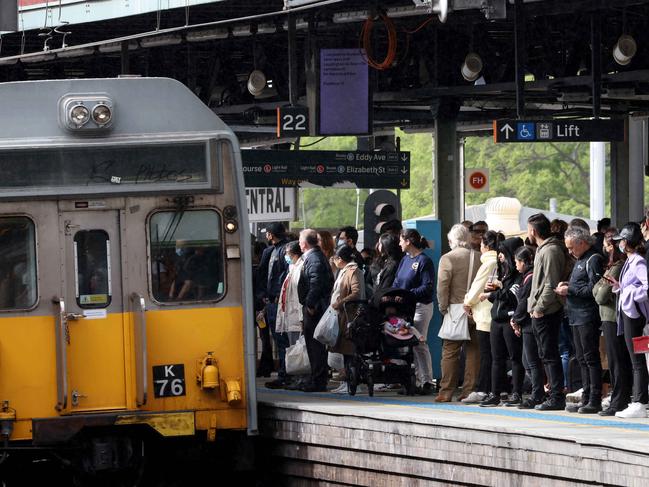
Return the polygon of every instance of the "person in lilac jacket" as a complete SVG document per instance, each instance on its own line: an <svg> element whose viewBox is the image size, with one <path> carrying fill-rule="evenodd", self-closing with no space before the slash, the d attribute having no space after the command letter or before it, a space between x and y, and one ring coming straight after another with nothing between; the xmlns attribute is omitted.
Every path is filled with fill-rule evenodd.
<svg viewBox="0 0 649 487"><path fill-rule="evenodd" d="M613 292L618 294L617 307L617 313L618 335L624 334L627 347L633 367L633 386L632 403L625 409L616 413L616 417L629 418L642 418L647 417L646 406L649 401L648 393L649 377L647 370L645 354L635 354L633 350L633 337L643 336L643 330L649 319L649 287L647 277L647 263L637 250L643 250L642 233L638 223L630 222L622 228L618 234L613 236L613 240L619 243L619 249L627 255L627 259L621 271L619 281L609 278L613 286Z"/></svg>

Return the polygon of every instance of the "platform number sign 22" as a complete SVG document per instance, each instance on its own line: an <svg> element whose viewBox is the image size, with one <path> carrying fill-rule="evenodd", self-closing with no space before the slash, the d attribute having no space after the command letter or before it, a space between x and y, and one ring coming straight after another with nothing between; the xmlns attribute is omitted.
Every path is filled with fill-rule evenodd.
<svg viewBox="0 0 649 487"><path fill-rule="evenodd" d="M167 365L153 366L154 394L156 398L165 397L174 397L186 395L184 364L174 364L172 365Z"/></svg>
<svg viewBox="0 0 649 487"><path fill-rule="evenodd" d="M291 107L277 107L277 137L296 136L309 135L308 108L304 107L293 106Z"/></svg>

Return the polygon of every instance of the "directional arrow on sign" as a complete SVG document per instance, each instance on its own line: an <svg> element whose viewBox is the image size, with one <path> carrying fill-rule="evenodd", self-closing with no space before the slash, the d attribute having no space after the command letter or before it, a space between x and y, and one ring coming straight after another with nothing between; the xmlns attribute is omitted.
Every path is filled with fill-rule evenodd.
<svg viewBox="0 0 649 487"><path fill-rule="evenodd" d="M401 181L401 186L403 187L407 187L408 185L408 179L407 181L404 177Z"/></svg>
<svg viewBox="0 0 649 487"><path fill-rule="evenodd" d="M510 136L511 135L509 134L514 132L514 128L509 125L510 124L505 124L500 130L500 132L504 132L506 140L509 140Z"/></svg>
<svg viewBox="0 0 649 487"><path fill-rule="evenodd" d="M405 162L408 160L408 155L404 153L405 154L402 154L401 159L404 163Z"/></svg>
<svg viewBox="0 0 649 487"><path fill-rule="evenodd" d="M402 167L401 172L401 173L405 175L406 174L408 173L408 169L406 167Z"/></svg>

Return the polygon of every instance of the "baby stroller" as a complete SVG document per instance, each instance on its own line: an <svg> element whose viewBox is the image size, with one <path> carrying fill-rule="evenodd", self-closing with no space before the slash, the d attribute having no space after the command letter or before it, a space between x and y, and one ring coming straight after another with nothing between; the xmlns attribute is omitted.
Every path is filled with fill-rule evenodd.
<svg viewBox="0 0 649 487"><path fill-rule="evenodd" d="M374 295L370 301L355 302L350 304L360 304L355 316L347 326L346 333L355 346L355 353L345 366L349 393L354 396L359 384L367 384L369 396L373 396L375 383L401 384L407 395L414 395L416 387L415 367L413 361L413 347L419 343L418 332L411 326L414 317L416 302L414 295L410 291L394 288L389 288Z"/></svg>

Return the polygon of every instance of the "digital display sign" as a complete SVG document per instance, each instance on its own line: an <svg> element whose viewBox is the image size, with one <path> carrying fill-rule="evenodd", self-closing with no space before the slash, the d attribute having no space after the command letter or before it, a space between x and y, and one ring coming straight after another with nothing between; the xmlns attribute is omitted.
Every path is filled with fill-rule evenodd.
<svg viewBox="0 0 649 487"><path fill-rule="evenodd" d="M370 113L369 69L364 57L364 52L360 49L321 49L320 54L319 115L318 133L322 135L359 135L371 133Z"/></svg>

